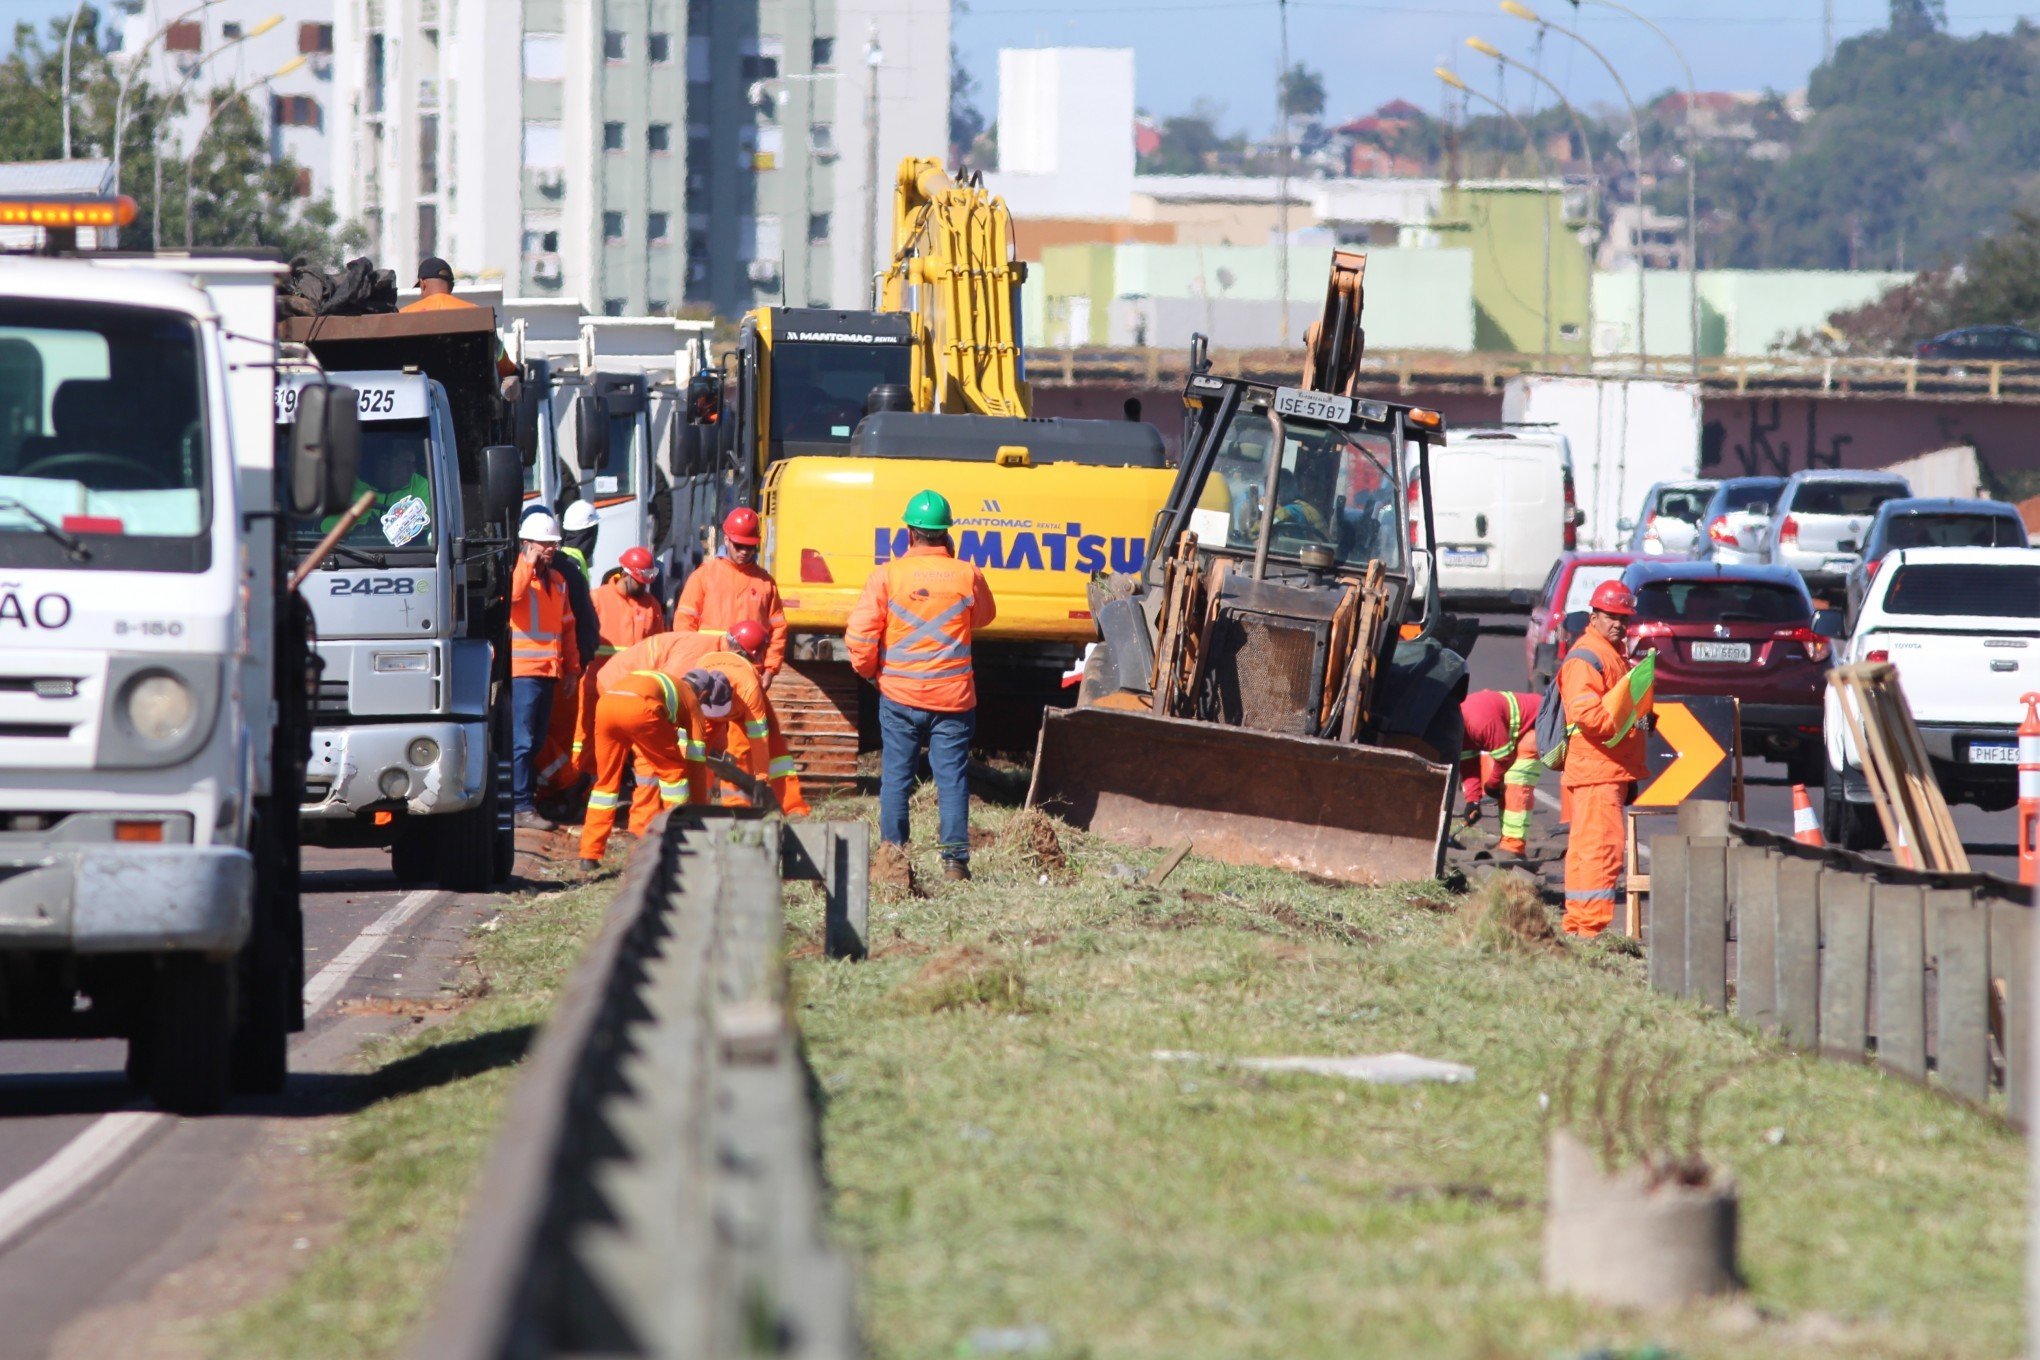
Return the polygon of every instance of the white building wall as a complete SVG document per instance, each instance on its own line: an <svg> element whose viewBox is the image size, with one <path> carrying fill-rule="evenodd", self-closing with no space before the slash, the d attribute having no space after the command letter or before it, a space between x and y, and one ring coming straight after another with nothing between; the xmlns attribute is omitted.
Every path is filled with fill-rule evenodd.
<svg viewBox="0 0 2040 1360"><path fill-rule="evenodd" d="M516 295L520 240L520 120L517 115L519 84L503 74L519 70L521 24L513 21L503 0L448 0L454 68L449 77L441 152L451 177L442 216L445 256L459 270L502 281L507 295Z"/></svg>
<svg viewBox="0 0 2040 1360"><path fill-rule="evenodd" d="M912 156L934 156L947 162L951 0L837 0L836 67L843 74L834 81L834 136L841 153L834 170L835 200L830 207L834 270L829 305L854 310L867 306L876 261L859 259L867 206L875 203L874 255L881 258L889 251L893 185L900 160ZM879 148L877 193L867 198L866 44L875 23L884 58L878 72Z"/></svg>
<svg viewBox="0 0 2040 1360"><path fill-rule="evenodd" d="M1000 54L999 125L1000 169L986 179L1017 216L1118 219L1129 216L1135 169L1134 52L1130 49L1080 48L1004 49Z"/></svg>

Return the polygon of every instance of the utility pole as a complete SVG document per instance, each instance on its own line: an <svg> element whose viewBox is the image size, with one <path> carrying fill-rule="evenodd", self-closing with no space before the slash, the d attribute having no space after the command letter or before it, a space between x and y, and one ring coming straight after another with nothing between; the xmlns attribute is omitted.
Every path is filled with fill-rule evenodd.
<svg viewBox="0 0 2040 1360"><path fill-rule="evenodd" d="M865 263L867 284L871 294L869 304L874 311L877 307L877 244L878 182L880 164L878 74L883 58L876 19L871 24L865 50L867 73L864 130L866 144L865 171L866 178L861 257Z"/></svg>
<svg viewBox="0 0 2040 1360"><path fill-rule="evenodd" d="M1290 228L1289 219L1291 136L1290 111L1290 64L1287 29L1287 0L1278 0L1280 75L1278 79L1279 126L1278 219L1278 280L1280 328L1280 343L1286 347L1291 341L1291 325L1289 275Z"/></svg>
<svg viewBox="0 0 2040 1360"><path fill-rule="evenodd" d="M85 7L85 0L81 1L74 10L66 27L61 72L62 159L68 162L72 157L72 61L76 29Z"/></svg>
<svg viewBox="0 0 2040 1360"><path fill-rule="evenodd" d="M1823 11L1823 65L1832 61L1834 48L1834 0L1824 0Z"/></svg>

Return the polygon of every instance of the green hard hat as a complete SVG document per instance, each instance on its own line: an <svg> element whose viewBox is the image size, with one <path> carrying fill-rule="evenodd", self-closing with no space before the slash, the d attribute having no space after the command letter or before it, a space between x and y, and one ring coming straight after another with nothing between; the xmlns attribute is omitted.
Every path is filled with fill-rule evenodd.
<svg viewBox="0 0 2040 1360"><path fill-rule="evenodd" d="M945 532L950 529L952 521L950 504L942 495L932 490L922 490L910 499L903 516L903 522L909 527L930 532Z"/></svg>

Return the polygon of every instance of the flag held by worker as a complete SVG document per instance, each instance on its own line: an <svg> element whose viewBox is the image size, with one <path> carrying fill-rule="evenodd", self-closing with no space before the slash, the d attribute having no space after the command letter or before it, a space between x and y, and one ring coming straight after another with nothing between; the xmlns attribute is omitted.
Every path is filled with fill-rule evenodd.
<svg viewBox="0 0 2040 1360"><path fill-rule="evenodd" d="M1650 715L1654 705L1654 681L1657 653L1654 648L1631 668L1624 684L1612 687L1602 698L1602 704L1616 724L1615 737L1608 743L1611 747L1625 737L1639 719Z"/></svg>

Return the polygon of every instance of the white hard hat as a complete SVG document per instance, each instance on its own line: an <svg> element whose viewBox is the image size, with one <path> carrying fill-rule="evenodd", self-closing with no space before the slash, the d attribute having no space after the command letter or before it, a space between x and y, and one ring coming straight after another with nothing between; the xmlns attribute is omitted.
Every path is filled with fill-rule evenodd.
<svg viewBox="0 0 2040 1360"><path fill-rule="evenodd" d="M577 500L567 507L564 514L563 527L567 532L578 532L595 526L597 522L597 513L593 505L584 500Z"/></svg>
<svg viewBox="0 0 2040 1360"><path fill-rule="evenodd" d="M559 543L562 537L558 523L550 512L540 510L525 515L518 533L521 540L546 543Z"/></svg>

